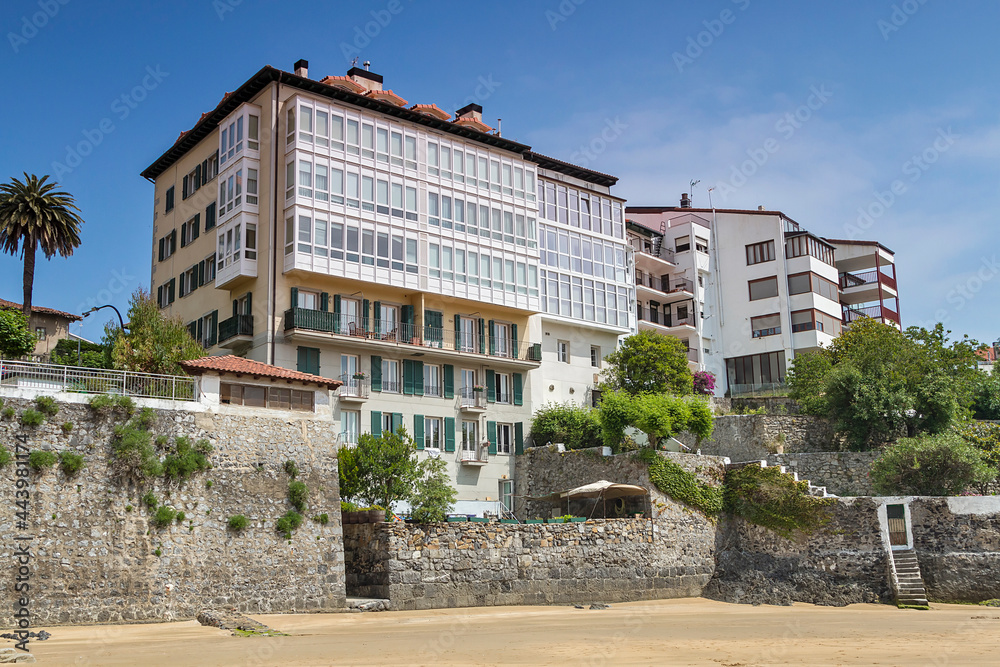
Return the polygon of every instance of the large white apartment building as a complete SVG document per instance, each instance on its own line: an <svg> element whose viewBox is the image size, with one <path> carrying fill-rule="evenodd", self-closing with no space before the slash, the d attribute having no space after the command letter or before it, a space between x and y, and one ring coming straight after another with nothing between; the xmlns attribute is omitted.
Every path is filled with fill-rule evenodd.
<svg viewBox="0 0 1000 667"><path fill-rule="evenodd" d="M142 173L156 185L151 287L166 315L180 317L211 354L230 354L343 381L329 408L340 423L341 439L329 447L354 444L359 434L405 426L426 455L446 460L459 493L458 511L481 513L509 506L515 472L513 455L523 447L533 410L548 401L590 402L601 360L631 328L634 287L627 261L623 201L610 194L616 178L536 154L527 146L502 137L484 122L480 105L470 104L452 115L432 104L411 104L384 86L381 75L354 67L345 76L309 77L307 61L297 62L293 73L265 67L223 99Z"/></svg>
<svg viewBox="0 0 1000 667"><path fill-rule="evenodd" d="M710 371L717 377L717 394L737 395L782 384L794 355L828 345L843 328L864 315L900 327L893 252L876 242L831 240L812 234L781 211L692 208L686 193L678 206L627 207L629 241L634 254L638 327L676 336L687 342L691 367Z"/></svg>

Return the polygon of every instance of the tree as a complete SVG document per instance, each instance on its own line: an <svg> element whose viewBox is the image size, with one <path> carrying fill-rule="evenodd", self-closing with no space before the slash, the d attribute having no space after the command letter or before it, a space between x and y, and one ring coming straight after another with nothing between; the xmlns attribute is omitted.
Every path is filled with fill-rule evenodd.
<svg viewBox="0 0 1000 667"><path fill-rule="evenodd" d="M683 432L692 432L699 440L711 436L714 424L712 413L705 399L691 396L681 397L668 394L642 394L635 396L622 392L610 392L603 395L599 412L604 444L617 450L623 441L626 428L632 427L646 434L649 448L658 449L664 440Z"/></svg>
<svg viewBox="0 0 1000 667"><path fill-rule="evenodd" d="M871 466L871 476L876 492L887 495L920 495L943 496L959 495L972 486L986 485L996 477L997 471L986 464L979 451L956 434L948 433L900 439L897 443L887 448Z"/></svg>
<svg viewBox="0 0 1000 667"><path fill-rule="evenodd" d="M949 344L947 332L940 323L931 330L912 327L905 332L864 317L835 339L828 349L796 356L789 374L790 396L799 401L805 412L830 418L855 449L868 449L885 445L903 434L912 437L921 433L942 433L957 419L969 413L974 403L978 378L975 359L976 342L967 337Z"/></svg>
<svg viewBox="0 0 1000 667"><path fill-rule="evenodd" d="M91 368L107 368L108 360L105 346L101 344L64 338L59 340L56 346L50 354L50 362L55 364Z"/></svg>
<svg viewBox="0 0 1000 667"><path fill-rule="evenodd" d="M543 445L547 443L564 443L568 450L601 446L601 428L597 409L566 403L562 404L548 403L534 413L531 428L531 437L534 445Z"/></svg>
<svg viewBox="0 0 1000 667"><path fill-rule="evenodd" d="M422 475L416 483L415 488L411 501L411 514L414 520L420 523L425 523L445 521L448 513L452 510L457 494L456 490L450 484L445 462L440 459L427 459L421 466Z"/></svg>
<svg viewBox="0 0 1000 667"><path fill-rule="evenodd" d="M377 437L369 433L360 434L356 447L341 449L338 455L341 466L342 497L349 498L357 497L369 505L377 505L389 511L396 501L408 500L412 497L416 483L422 472L422 467L416 456L416 446L404 428L400 427L394 432L385 431Z"/></svg>
<svg viewBox="0 0 1000 667"><path fill-rule="evenodd" d="M983 462L1000 476L1000 425L993 423L977 421L970 421L956 426L955 432L971 445L978 450ZM975 486L979 493L986 495L990 491L988 483L979 483Z"/></svg>
<svg viewBox="0 0 1000 667"><path fill-rule="evenodd" d="M27 317L21 312L10 309L1 309L0 314L0 355L10 358L19 358L33 351L37 342L37 338L29 329Z"/></svg>
<svg viewBox="0 0 1000 667"><path fill-rule="evenodd" d="M645 330L625 338L618 349L606 357L607 365L604 370L604 385L610 390L623 390L630 394L655 393L692 394L693 388L692 374L688 366L687 348L679 339Z"/></svg>
<svg viewBox="0 0 1000 667"><path fill-rule="evenodd" d="M205 357L205 349L195 340L179 318L168 318L163 315L154 299L140 287L132 294L127 315L129 324L127 334L113 324L106 325L103 340L109 355L110 368L150 373L180 375L185 374L178 362Z"/></svg>
<svg viewBox="0 0 1000 667"><path fill-rule="evenodd" d="M31 311L36 249L40 248L48 260L58 253L61 257L69 257L80 244L80 227L83 223L71 194L57 190L58 184L54 182L47 183L48 176L38 177L24 173L24 182L12 177L10 183L0 185L0 249L16 257L20 251L24 261L23 280L23 299L22 310L26 318L30 317Z"/></svg>
<svg viewBox="0 0 1000 667"><path fill-rule="evenodd" d="M1000 420L1000 371L989 374L981 372L977 382L972 409L974 418L982 420Z"/></svg>

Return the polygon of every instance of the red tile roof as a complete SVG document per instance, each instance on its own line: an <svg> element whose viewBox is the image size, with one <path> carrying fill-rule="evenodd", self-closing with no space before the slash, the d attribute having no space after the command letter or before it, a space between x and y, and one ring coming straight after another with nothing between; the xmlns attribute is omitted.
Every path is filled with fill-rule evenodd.
<svg viewBox="0 0 1000 667"><path fill-rule="evenodd" d="M435 104L415 104L409 109L422 113L433 116L442 120L447 120L451 118L451 115L440 108Z"/></svg>
<svg viewBox="0 0 1000 667"><path fill-rule="evenodd" d="M404 107L408 102L390 89L388 90L372 90L367 93L368 96L387 102L391 103L397 106Z"/></svg>
<svg viewBox="0 0 1000 667"><path fill-rule="evenodd" d="M194 360L180 362L181 366L190 374L199 375L209 371L239 375L248 375L258 378L280 379L321 385L336 389L342 385L341 381L270 365L232 355L223 356L209 356Z"/></svg>
<svg viewBox="0 0 1000 667"><path fill-rule="evenodd" d="M328 85L341 87L349 90L352 92L359 93L365 90L364 87L348 77L344 76L327 76L321 80L320 83Z"/></svg>
<svg viewBox="0 0 1000 667"><path fill-rule="evenodd" d="M480 120L469 116L459 117L452 121L452 123L465 127L470 127L484 133L492 131L494 129Z"/></svg>
<svg viewBox="0 0 1000 667"><path fill-rule="evenodd" d="M57 316L65 318L71 321L79 321L83 317L54 309L32 305L32 312L40 314ZM0 309L12 309L21 310L23 304L1 299L0 300Z"/></svg>

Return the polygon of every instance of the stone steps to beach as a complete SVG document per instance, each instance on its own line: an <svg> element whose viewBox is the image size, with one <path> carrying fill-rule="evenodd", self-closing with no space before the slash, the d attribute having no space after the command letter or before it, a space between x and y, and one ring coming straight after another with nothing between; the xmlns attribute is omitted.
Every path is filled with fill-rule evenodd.
<svg viewBox="0 0 1000 667"><path fill-rule="evenodd" d="M927 606L928 602L925 587L915 553L912 549L891 551L891 557L895 583L894 587L897 604L916 606Z"/></svg>
<svg viewBox="0 0 1000 667"><path fill-rule="evenodd" d="M754 460L754 461L735 463L726 465L726 469L733 469L753 465L763 468L772 467L777 467L782 474L790 475L796 482L803 481L807 484L807 492L810 496L822 498L836 498L837 496L828 492L826 486L813 486L809 480L800 480L797 472L792 471L788 471L786 466L782 465L774 466L769 466L766 460Z"/></svg>

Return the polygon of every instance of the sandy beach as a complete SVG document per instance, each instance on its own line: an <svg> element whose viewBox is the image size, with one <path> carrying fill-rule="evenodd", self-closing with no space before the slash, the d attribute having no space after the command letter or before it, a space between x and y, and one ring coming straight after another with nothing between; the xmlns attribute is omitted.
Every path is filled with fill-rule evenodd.
<svg viewBox="0 0 1000 667"><path fill-rule="evenodd" d="M53 638L30 646L40 665L141 665L145 667L192 665L545 665L709 665L728 667L766 665L996 665L1000 639L1000 609L965 605L933 605L930 611L901 610L885 605L856 605L841 609L799 604L789 607L754 607L694 599L617 604L603 611L570 607L499 607L405 612L281 615L254 615L255 619L289 635L280 637L233 637L226 631L200 626L196 621L122 626L58 626L49 629Z"/></svg>

